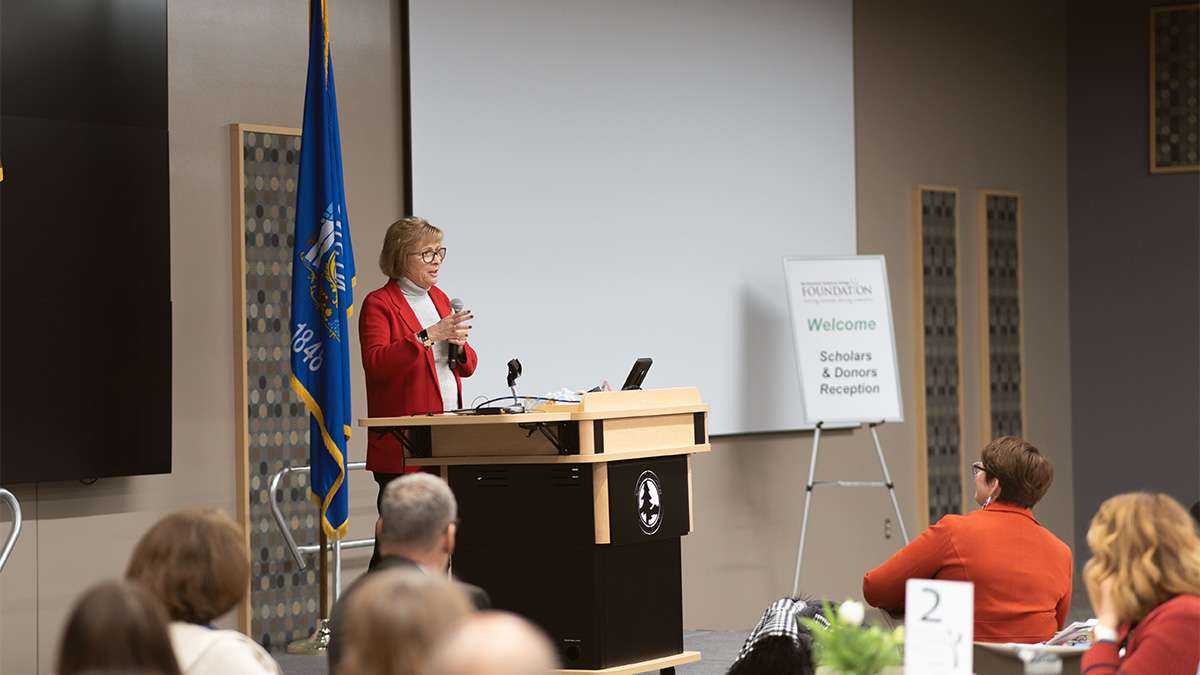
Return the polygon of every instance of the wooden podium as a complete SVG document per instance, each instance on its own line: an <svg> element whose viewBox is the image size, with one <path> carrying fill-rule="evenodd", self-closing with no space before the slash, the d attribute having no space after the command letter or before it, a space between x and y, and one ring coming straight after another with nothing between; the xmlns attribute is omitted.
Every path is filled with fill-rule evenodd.
<svg viewBox="0 0 1200 675"><path fill-rule="evenodd" d="M579 404L545 406L531 413L496 415L433 415L359 420L369 433L392 434L401 440L410 464L439 467L458 499L460 521L457 547L452 563L455 575L488 591L496 608L518 613L544 628L558 646L566 671L624 673L673 670L675 666L700 660L700 653L683 651L680 538L692 531L691 454L709 451L706 407L695 388L588 393Z"/></svg>

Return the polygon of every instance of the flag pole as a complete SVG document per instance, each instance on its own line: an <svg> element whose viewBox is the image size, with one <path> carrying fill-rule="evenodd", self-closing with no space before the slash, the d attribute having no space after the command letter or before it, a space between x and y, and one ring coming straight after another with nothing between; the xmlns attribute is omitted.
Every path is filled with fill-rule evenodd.
<svg viewBox="0 0 1200 675"><path fill-rule="evenodd" d="M329 586L328 561L328 540L323 527L319 527L319 544L320 548L318 573L320 581L319 590L320 599L319 618L325 620L330 619Z"/></svg>
<svg viewBox="0 0 1200 675"><path fill-rule="evenodd" d="M329 619L340 588L340 540L346 531L349 514L346 460L351 419L348 332L356 276L343 181L341 149L327 16L327 0L310 0L308 69L305 89L302 139L296 193L295 226L290 328L292 353L290 386L310 413L310 489L318 507L319 555L319 613L316 631L306 646L322 652L329 643ZM332 545L334 556L331 569L328 548Z"/></svg>
<svg viewBox="0 0 1200 675"><path fill-rule="evenodd" d="M320 553L318 559L319 593L319 613L313 633L309 637L287 644L287 654L304 654L309 655L325 653L331 639L330 620L330 615L328 565L328 540L323 528L318 524Z"/></svg>

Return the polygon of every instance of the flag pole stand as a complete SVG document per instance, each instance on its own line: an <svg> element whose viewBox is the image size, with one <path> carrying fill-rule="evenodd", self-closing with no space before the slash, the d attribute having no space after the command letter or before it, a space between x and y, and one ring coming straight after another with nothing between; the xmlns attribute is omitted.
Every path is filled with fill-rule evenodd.
<svg viewBox="0 0 1200 675"><path fill-rule="evenodd" d="M320 609L318 622L314 631L309 637L289 643L287 647L287 653L310 655L325 653L328 648L332 633L329 619L330 615L328 565L328 546L327 537L323 528L318 527L320 553L318 557L318 565ZM341 586L336 580L335 585Z"/></svg>
<svg viewBox="0 0 1200 675"><path fill-rule="evenodd" d="M287 654L313 655L326 653L332 635L328 619L323 618L318 621L316 629L310 637L292 642L287 646Z"/></svg>

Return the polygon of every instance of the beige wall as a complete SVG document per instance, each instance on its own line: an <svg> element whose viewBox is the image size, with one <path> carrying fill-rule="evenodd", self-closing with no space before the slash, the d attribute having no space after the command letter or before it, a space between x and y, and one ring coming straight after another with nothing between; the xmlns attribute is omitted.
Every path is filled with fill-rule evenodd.
<svg viewBox="0 0 1200 675"><path fill-rule="evenodd" d="M966 412L965 451L975 456L981 444L978 274L975 189L986 188L1019 191L1023 199L1027 409L1026 435L1056 463L1056 482L1035 515L1070 545L1073 531L1067 287L1065 14L1061 2L957 3L879 0L855 1L855 70L858 237L860 254L886 254L907 423L882 427L880 434L910 534L918 533L914 369L914 317L910 190L920 182L959 187L964 347L962 358ZM685 624L693 628L748 629L770 601L790 592L810 453L811 433L718 438L713 453L695 461L696 530L684 543ZM883 522L892 510L883 491L816 489L801 587L805 593L860 596L861 575L900 546L898 535L885 541ZM823 437L817 477L878 479L869 433L862 430Z"/></svg>
<svg viewBox="0 0 1200 675"><path fill-rule="evenodd" d="M1019 191L1023 199L1027 402L1026 435L1056 463L1056 483L1035 514L1064 541L1073 545L1073 520L1067 295L1065 14L1062 3L1026 2L985 5L861 0L855 3L855 67L858 239L860 253L887 255L907 423L878 429L907 526L914 537L924 525L919 518L914 379L914 318L910 191L918 182L951 185L960 188L966 452L974 459L981 445L976 189ZM718 437L711 453L694 459L695 532L683 540L685 627L700 629L745 629L752 626L768 603L791 590L812 438L810 432ZM884 537L885 519L895 519L891 504L883 490L817 490L800 589L837 598L861 594L861 575L896 550L902 541L894 522L890 539ZM866 429L824 433L817 477L877 480L881 476ZM374 512L370 499L359 499L353 512L359 528L367 526ZM347 555L347 573L361 573L370 551L355 551Z"/></svg>
<svg viewBox="0 0 1200 675"><path fill-rule="evenodd" d="M910 532L918 531L914 411L910 189L919 182L957 185L961 191L967 446L977 448L979 384L973 189L987 187L1019 191L1024 196L1028 435L1056 461L1058 480L1037 515L1070 544L1072 527L1066 272L1064 12L1056 3L906 3L903 12L885 0L855 4L859 252L887 254L908 423L882 427L880 433ZM306 10L283 0L248 2L173 3L169 19L174 357L174 473L162 476L16 487L28 516L26 531L0 581L0 672L47 672L51 667L59 629L74 596L95 580L119 575L134 541L164 511L200 503L235 510L229 174L228 124L236 121L299 126L303 91ZM713 453L695 459L695 531L684 543L685 624L690 628L748 628L771 600L790 591L812 435L792 433L716 438ZM345 0L331 5L348 197L360 268L360 294L382 283L371 261L384 227L402 209L395 22L390 3ZM836 597L858 593L861 574L899 547L898 531L885 540L883 520L893 515L882 490L818 491L810 529L802 589ZM879 473L866 431L826 433L817 472L824 477L876 479ZM368 536L374 517L374 486L364 474L354 474L351 537ZM346 557L347 582L364 567L369 551L352 551ZM351 460L364 458L362 434L352 440ZM360 368L354 364L357 391L363 391Z"/></svg>
<svg viewBox="0 0 1200 675"><path fill-rule="evenodd" d="M289 0L171 2L168 22L173 328L173 471L171 475L102 480L89 487L74 482L16 486L14 490L26 510L26 526L9 565L0 576L0 673L47 673L52 667L60 629L75 597L92 582L121 574L134 541L165 511L196 505L211 505L235 512L233 335L231 252L229 123L242 122L300 126L307 52L307 4ZM386 227L402 210L397 22L394 3L365 0L330 2L347 191L354 239L361 248L360 290L377 287L383 278L373 265L374 251ZM360 436L351 457L362 458L365 446ZM356 384L362 391L361 370L355 370ZM373 507L371 495L356 500Z"/></svg>

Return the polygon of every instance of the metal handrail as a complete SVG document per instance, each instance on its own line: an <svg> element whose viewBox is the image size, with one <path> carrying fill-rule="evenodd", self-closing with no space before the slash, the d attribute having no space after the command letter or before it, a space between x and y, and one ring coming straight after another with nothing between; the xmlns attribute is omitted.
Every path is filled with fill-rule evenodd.
<svg viewBox="0 0 1200 675"><path fill-rule="evenodd" d="M13 526L0 552L0 572L4 568L20 534L22 523L22 514L19 502L13 494L7 490L0 488L0 501L6 502L9 506L13 513Z"/></svg>
<svg viewBox="0 0 1200 675"><path fill-rule="evenodd" d="M282 481L290 473L310 473L311 467L306 466L285 467L273 475L269 483L269 505L276 524L284 538L288 548L301 571L307 567L303 556L319 553L321 549L320 544L304 545L297 545L293 535L278 505L277 495ZM327 547L335 552L334 571L335 597L339 596L340 580L340 550L369 547L375 544L374 538L330 542ZM353 462L346 465L346 470L366 470L366 462Z"/></svg>

